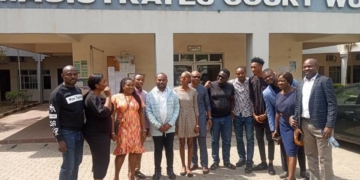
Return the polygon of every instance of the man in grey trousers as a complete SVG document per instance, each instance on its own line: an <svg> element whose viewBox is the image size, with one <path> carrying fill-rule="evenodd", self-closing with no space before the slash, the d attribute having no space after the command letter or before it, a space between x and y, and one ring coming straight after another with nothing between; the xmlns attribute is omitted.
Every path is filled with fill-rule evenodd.
<svg viewBox="0 0 360 180"><path fill-rule="evenodd" d="M212 125L211 116L211 110L208 93L206 88L202 85L200 84L200 80L201 74L197 71L193 71L191 74L191 82L189 86L197 90L198 96L199 121L200 131L199 136L194 138L194 149L193 153L191 170L194 170L198 168L198 157L197 152L198 146L199 144L200 153L201 167L202 165L203 174L209 174L207 148L206 141L207 129L210 129Z"/></svg>

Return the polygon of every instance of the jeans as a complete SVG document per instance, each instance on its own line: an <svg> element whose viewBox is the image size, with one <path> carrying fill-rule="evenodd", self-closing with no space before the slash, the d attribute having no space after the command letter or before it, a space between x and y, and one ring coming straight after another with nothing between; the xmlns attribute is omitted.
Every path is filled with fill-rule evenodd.
<svg viewBox="0 0 360 180"><path fill-rule="evenodd" d="M62 153L63 159L63 163L61 167L60 175L59 180L77 180L78 178L78 172L79 166L82 162L83 150L84 139L83 135L81 131L75 131L62 129L61 132L64 142L65 142L67 147L67 151L64 153Z"/></svg>
<svg viewBox="0 0 360 180"><path fill-rule="evenodd" d="M253 121L254 121L252 116L246 117L242 117L241 114L239 116L235 116L234 124L234 128L236 136L237 144L237 151L240 159L244 160L251 163L253 162L254 148L254 128ZM245 126L246 139L247 143L246 147L246 151L243 139L243 130Z"/></svg>
<svg viewBox="0 0 360 180"><path fill-rule="evenodd" d="M220 162L219 155L219 141L220 135L221 133L222 143L222 153L224 164L230 163L230 151L231 143L232 125L232 121L230 116L225 116L227 117L214 118L212 119L213 123L211 130L212 140L212 155L214 163L218 163Z"/></svg>
<svg viewBox="0 0 360 180"><path fill-rule="evenodd" d="M153 136L154 146L155 171L161 171L162 151L165 146L165 152L167 163L167 170L173 170L174 151L173 147L174 141L174 137L175 133L167 133L166 135L164 132L162 136Z"/></svg>

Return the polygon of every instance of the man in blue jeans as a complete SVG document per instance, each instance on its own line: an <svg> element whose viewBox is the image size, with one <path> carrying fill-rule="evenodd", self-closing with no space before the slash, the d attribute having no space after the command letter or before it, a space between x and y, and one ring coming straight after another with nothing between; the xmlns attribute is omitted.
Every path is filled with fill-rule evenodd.
<svg viewBox="0 0 360 180"><path fill-rule="evenodd" d="M49 106L49 112L50 126L55 137L58 143L58 150L62 153L63 159L63 165L62 163L59 179L62 180L78 180L78 169L82 160L84 139L81 131L84 124L83 97L80 88L76 87L75 85L78 79L78 75L74 66L67 66L63 68L62 77L64 82L54 89L50 95Z"/></svg>
<svg viewBox="0 0 360 180"><path fill-rule="evenodd" d="M250 99L249 90L249 85L248 78L246 78L246 68L242 66L236 68L235 72L237 78L228 81L233 84L235 91L235 105L233 113L235 116L234 124L234 128L236 136L237 144L237 149L239 157L239 161L236 164L237 167L241 167L246 164L245 173L251 173L253 170L252 166L253 162L254 146L254 127L252 113L253 115L252 103ZM243 139L243 130L245 126L246 138L247 142L246 151Z"/></svg>
<svg viewBox="0 0 360 180"><path fill-rule="evenodd" d="M214 170L218 168L220 160L219 157L219 139L221 133L222 141L222 151L224 166L233 170L237 168L234 165L230 163L230 150L231 144L232 124L232 120L231 113L233 109L234 105L234 88L232 84L227 82L229 78L230 74L229 70L224 69L219 72L217 77L217 81L214 81L208 84L208 88L212 119L211 117L208 118L212 120L213 125L211 129L212 141L212 155L214 162L210 167L210 170Z"/></svg>

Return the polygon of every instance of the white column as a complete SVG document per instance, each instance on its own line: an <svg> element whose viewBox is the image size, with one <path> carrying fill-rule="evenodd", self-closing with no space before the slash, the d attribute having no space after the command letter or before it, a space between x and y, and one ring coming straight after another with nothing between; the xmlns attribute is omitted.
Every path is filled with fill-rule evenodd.
<svg viewBox="0 0 360 180"><path fill-rule="evenodd" d="M346 85L347 81L346 82L347 76L346 78L347 73L348 55L346 52L342 52L340 53L341 61L341 83L342 85Z"/></svg>
<svg viewBox="0 0 360 180"><path fill-rule="evenodd" d="M38 101L39 103L43 103L43 85L42 72L42 68L41 63L45 57L44 55L38 54L34 56L36 62L37 60L37 81L39 97Z"/></svg>
<svg viewBox="0 0 360 180"><path fill-rule="evenodd" d="M161 72L166 74L168 78L168 83L166 84L170 87L174 87L174 72L173 51L174 47L173 40L173 33L169 32L157 32L155 35L155 52L156 74Z"/></svg>
<svg viewBox="0 0 360 180"><path fill-rule="evenodd" d="M247 76L252 76L253 74L251 71L251 66L250 68L251 63L251 59L254 57L259 57L263 59L265 63L263 66L263 70L269 67L269 33L265 32L255 32L252 34L247 34L246 37L246 59Z"/></svg>

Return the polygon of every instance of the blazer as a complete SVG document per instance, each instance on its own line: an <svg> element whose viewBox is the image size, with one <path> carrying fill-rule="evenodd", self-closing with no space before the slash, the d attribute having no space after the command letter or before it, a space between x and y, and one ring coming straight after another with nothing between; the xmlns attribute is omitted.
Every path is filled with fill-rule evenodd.
<svg viewBox="0 0 360 180"><path fill-rule="evenodd" d="M175 132L175 124L177 120L179 113L180 108L179 101L177 94L171 89L168 87L166 87L167 95L166 94L167 100L167 116L164 124L161 119L159 103L158 104L157 96L158 88L156 87L149 92L148 93L146 97L146 105L145 110L150 123L151 127L150 126L152 136L161 136L164 134L158 130L161 126L162 125L167 123L171 125L171 128L166 132L164 133L171 133Z"/></svg>
<svg viewBox="0 0 360 180"><path fill-rule="evenodd" d="M264 100L266 107L266 112L269 125L271 131L273 132L275 129L275 116L276 112L275 111L276 95L277 95L276 93L270 85L262 92ZM296 87L298 83L297 82L294 78L292 85L294 87Z"/></svg>
<svg viewBox="0 0 360 180"><path fill-rule="evenodd" d="M323 129L326 127L335 128L336 119L337 115L337 100L336 98L332 80L329 78L318 74L315 80L311 91L309 103L310 122L315 128L319 129ZM297 85L296 99L296 103L295 110L294 119L298 121L301 128L301 124L302 104L302 94L304 81L302 81Z"/></svg>

